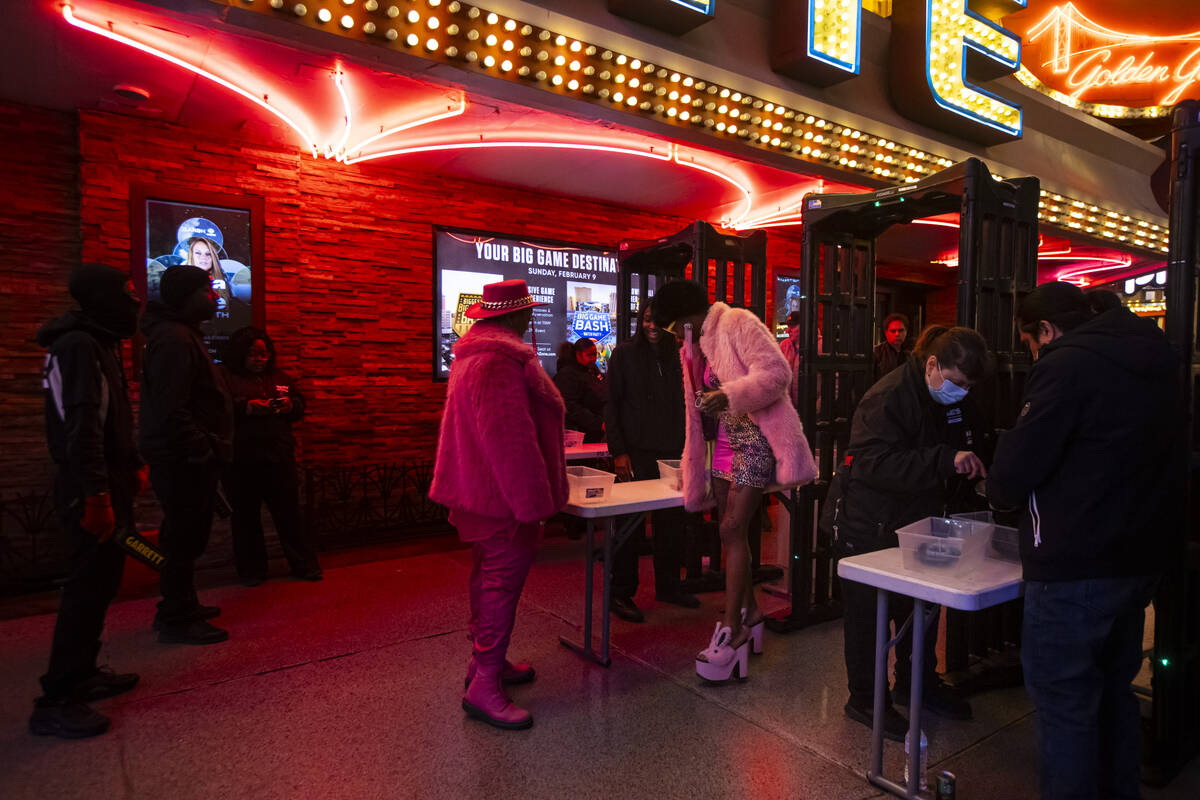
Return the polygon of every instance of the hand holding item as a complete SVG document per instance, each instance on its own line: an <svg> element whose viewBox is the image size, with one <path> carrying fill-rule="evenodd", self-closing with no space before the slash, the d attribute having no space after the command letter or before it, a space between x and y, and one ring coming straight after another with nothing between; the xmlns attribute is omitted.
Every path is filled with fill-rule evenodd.
<svg viewBox="0 0 1200 800"><path fill-rule="evenodd" d="M986 468L981 460L976 454L970 451L960 451L955 454L954 465L956 473L964 475L971 479L985 478L987 474Z"/></svg>
<svg viewBox="0 0 1200 800"><path fill-rule="evenodd" d="M270 406L274 413L281 414L289 414L293 409L293 404L289 397L284 396L274 398L269 401Z"/></svg>
<svg viewBox="0 0 1200 800"><path fill-rule="evenodd" d="M264 399L249 399L246 404L248 415L264 415L276 413L275 409L272 405L272 401Z"/></svg>
<svg viewBox="0 0 1200 800"><path fill-rule="evenodd" d="M716 415L726 410L729 406L728 398L724 392L720 390L704 393L701 397L700 407L703 412L710 415Z"/></svg>
<svg viewBox="0 0 1200 800"><path fill-rule="evenodd" d="M80 526L89 533L97 537L98 541L103 542L111 538L115 527L115 520L109 494L105 492L85 498L84 518L80 521Z"/></svg>
<svg viewBox="0 0 1200 800"><path fill-rule="evenodd" d="M626 455L614 456L614 466L618 479L622 481L633 480L633 474L630 456Z"/></svg>

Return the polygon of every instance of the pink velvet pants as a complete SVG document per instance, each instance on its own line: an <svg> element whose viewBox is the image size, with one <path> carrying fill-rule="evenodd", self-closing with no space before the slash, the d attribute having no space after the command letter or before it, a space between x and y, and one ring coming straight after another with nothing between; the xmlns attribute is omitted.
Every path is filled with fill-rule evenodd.
<svg viewBox="0 0 1200 800"><path fill-rule="evenodd" d="M470 578L470 634L474 644L474 657L478 667L493 666L502 670L515 622L515 616L520 596L539 543L541 525L515 523L484 539L472 542L473 566Z"/></svg>

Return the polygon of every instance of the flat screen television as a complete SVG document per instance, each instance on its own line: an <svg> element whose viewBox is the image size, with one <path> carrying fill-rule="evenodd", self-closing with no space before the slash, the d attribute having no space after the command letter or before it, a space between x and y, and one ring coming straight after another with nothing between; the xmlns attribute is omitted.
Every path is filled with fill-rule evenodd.
<svg viewBox="0 0 1200 800"><path fill-rule="evenodd" d="M535 344L538 355L549 375L556 372L556 351L561 344L585 337L595 340L599 351L598 367L605 372L607 360L617 340L617 250L611 248L447 228L436 228L434 248L434 331L433 378L447 380L453 357L453 345L475 322L463 313L481 298L484 284L517 278L525 280L534 299L550 305L535 308L526 341Z"/></svg>

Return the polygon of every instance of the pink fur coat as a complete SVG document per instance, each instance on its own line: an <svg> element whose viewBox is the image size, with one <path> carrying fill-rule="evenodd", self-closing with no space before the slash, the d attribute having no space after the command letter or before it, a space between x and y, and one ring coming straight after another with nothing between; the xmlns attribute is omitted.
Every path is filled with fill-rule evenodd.
<svg viewBox="0 0 1200 800"><path fill-rule="evenodd" d="M530 523L550 517L565 506L568 495L564 453L564 405L559 392L542 367L533 350L513 332L495 323L477 322L455 346L444 413L442 417L430 498L440 504L481 516Z"/></svg>
<svg viewBox="0 0 1200 800"><path fill-rule="evenodd" d="M780 487L807 484L816 478L817 470L810 447L797 414L789 399L788 388L792 379L792 369L767 327L751 311L733 308L718 301L712 305L704 320L699 345L703 355L721 381L721 389L728 398L730 411L735 414L747 414L759 428L770 445L776 461L775 483ZM704 360L689 357L686 344L682 352L686 416L686 432L682 466L683 490L686 508L695 512L713 504L707 468L707 451L699 411L695 404L695 392L702 389Z"/></svg>

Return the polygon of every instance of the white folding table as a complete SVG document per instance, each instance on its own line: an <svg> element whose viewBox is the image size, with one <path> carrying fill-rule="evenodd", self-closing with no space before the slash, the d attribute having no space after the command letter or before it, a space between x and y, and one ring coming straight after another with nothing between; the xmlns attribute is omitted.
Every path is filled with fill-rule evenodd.
<svg viewBox="0 0 1200 800"><path fill-rule="evenodd" d="M909 742L919 742L923 685L923 667L926 602L966 611L975 611L1017 598L1023 591L1020 563L986 559L978 569L959 575L946 576L935 570L909 571L903 567L901 549L892 548L841 559L838 564L839 577L876 587L877 593L874 699L871 753L867 776L869 782L899 797L920 800L920 747L910 746L907 785L901 785L883 776L883 730L888 652L905 633L903 627L890 642L888 636L888 593L893 592L914 598L914 609L910 619L912 640L912 669L909 714Z"/></svg>
<svg viewBox="0 0 1200 800"><path fill-rule="evenodd" d="M582 645L560 636L560 641L564 646L605 667L611 665L609 604L611 599L611 572L613 551L635 531L647 512L684 505L682 492L671 488L659 479L614 483L610 496L604 502L591 504L568 504L564 512L587 520L588 533L584 536L585 580L585 611ZM593 581L594 563L591 520L602 520L604 533L603 556L601 641L599 654L592 647ZM617 530L617 517L636 514Z"/></svg>
<svg viewBox="0 0 1200 800"><path fill-rule="evenodd" d="M603 442L587 443L571 447L565 448L565 457L567 461L594 459L604 458L609 455L607 444Z"/></svg>

